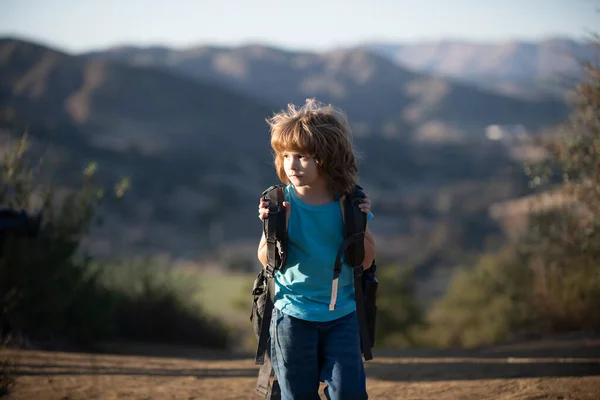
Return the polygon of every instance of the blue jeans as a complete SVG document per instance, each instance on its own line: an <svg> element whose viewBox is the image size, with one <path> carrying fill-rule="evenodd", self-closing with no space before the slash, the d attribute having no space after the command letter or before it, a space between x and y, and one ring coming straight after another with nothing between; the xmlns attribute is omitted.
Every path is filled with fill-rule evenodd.
<svg viewBox="0 0 600 400"><path fill-rule="evenodd" d="M321 380L326 383L325 394L329 400L361 400L368 399L366 388L366 378L360 348L360 335L356 311L336 320L325 322L314 322L302 320L288 315L275 308L273 314L270 328L272 364L281 388L281 400L306 400L319 399L318 391Z"/></svg>

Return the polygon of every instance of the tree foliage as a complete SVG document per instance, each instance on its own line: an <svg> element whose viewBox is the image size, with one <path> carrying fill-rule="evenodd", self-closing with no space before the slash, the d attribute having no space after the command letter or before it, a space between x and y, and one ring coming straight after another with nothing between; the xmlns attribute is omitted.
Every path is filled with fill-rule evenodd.
<svg viewBox="0 0 600 400"><path fill-rule="evenodd" d="M569 118L550 136L542 140L548 156L542 161L525 167L534 190L531 207L527 214L528 224L518 241L498 255L483 255L474 267L460 271L453 279L447 293L433 308L428 317L428 327L425 335L431 344L443 346L473 346L497 342L518 333L539 334L571 330L600 330L600 236L600 71L597 65L586 62L584 79L574 88L572 109Z"/></svg>

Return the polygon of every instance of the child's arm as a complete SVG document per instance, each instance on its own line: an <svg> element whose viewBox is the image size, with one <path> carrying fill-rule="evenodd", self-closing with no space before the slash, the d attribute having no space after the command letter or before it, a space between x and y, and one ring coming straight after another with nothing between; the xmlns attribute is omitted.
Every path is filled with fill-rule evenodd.
<svg viewBox="0 0 600 400"><path fill-rule="evenodd" d="M376 247L374 239L370 231L367 223L365 230L364 247L365 256L363 262L363 269L369 269L376 257ZM371 213L371 201L365 193L365 197L359 207L363 213L365 213L368 217Z"/></svg>
<svg viewBox="0 0 600 400"><path fill-rule="evenodd" d="M267 243L264 231L263 232L258 246L257 253L258 258L262 265L266 268L267 262ZM259 201L259 219L262 221L267 218L269 213L268 204L262 197Z"/></svg>
<svg viewBox="0 0 600 400"><path fill-rule="evenodd" d="M363 261L363 268L366 269L370 268L372 264L376 257L376 247L374 239L367 225L365 232L364 245L365 257Z"/></svg>
<svg viewBox="0 0 600 400"><path fill-rule="evenodd" d="M261 263L265 268L267 264L267 243L266 238L264 232L263 232L258 248L257 253L258 258ZM259 205L259 219L263 220L268 217L269 211L268 207L268 203L261 198ZM284 200L283 205L286 209L286 229L289 222L290 211L291 211L290 203Z"/></svg>
<svg viewBox="0 0 600 400"><path fill-rule="evenodd" d="M263 232L258 248L257 255L259 260L263 266L264 267L266 267L267 263L267 243L266 238L264 232Z"/></svg>

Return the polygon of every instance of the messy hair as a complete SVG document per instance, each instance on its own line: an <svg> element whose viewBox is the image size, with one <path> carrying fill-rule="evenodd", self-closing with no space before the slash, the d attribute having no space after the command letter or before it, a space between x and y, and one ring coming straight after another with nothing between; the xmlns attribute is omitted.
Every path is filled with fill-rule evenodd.
<svg viewBox="0 0 600 400"><path fill-rule="evenodd" d="M271 130L271 146L275 152L274 159L276 171L280 180L286 184L290 183L284 170L283 157L283 152L294 152L314 158L320 172L326 177L330 190L339 194L352 192L357 182L358 169L357 156L353 147L351 134L346 117L343 112L334 108L330 105L325 106L314 99L307 99L305 105L298 109L294 104L289 104L287 110L279 112L267 120Z"/></svg>

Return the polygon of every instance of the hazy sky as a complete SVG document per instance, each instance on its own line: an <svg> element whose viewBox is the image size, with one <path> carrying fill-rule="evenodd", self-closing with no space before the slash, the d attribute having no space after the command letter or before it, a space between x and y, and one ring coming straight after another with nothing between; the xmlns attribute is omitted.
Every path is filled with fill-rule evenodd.
<svg viewBox="0 0 600 400"><path fill-rule="evenodd" d="M13 35L42 42L73 52L124 44L162 44L180 47L202 44L232 44L261 43L292 49L324 50L337 46L352 45L371 40L402 41L449 39L467 39L481 41L519 39L536 39L552 35L568 35L577 39L600 28L600 0L318 0L291 1L285 0L53 0L0 0L0 36Z"/></svg>

